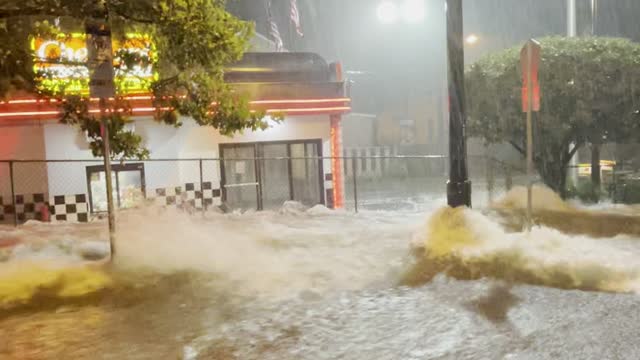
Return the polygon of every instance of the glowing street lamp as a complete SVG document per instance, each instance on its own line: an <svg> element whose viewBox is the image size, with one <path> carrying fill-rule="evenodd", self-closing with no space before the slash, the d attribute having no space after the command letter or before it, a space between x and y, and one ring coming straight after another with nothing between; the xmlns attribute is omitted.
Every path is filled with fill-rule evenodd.
<svg viewBox="0 0 640 360"><path fill-rule="evenodd" d="M467 36L465 40L465 43L469 45L476 45L479 41L480 40L478 36L474 34L471 34Z"/></svg>

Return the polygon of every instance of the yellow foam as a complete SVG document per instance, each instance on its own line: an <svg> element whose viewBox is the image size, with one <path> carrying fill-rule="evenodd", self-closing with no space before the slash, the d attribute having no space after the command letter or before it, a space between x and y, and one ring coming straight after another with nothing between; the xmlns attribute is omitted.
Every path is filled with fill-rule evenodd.
<svg viewBox="0 0 640 360"><path fill-rule="evenodd" d="M455 209L447 207L439 210L431 217L426 228L427 234L425 245L425 249L430 256L441 257L449 255L457 251L477 244L477 242L466 224L465 213L466 209L460 208Z"/></svg>
<svg viewBox="0 0 640 360"><path fill-rule="evenodd" d="M31 300L40 296L51 298L67 299L78 298L94 294L101 290L111 287L112 283L110 276L98 269L86 267L62 267L56 268L33 264L21 264L10 269L0 276L0 309L18 305L28 304Z"/></svg>

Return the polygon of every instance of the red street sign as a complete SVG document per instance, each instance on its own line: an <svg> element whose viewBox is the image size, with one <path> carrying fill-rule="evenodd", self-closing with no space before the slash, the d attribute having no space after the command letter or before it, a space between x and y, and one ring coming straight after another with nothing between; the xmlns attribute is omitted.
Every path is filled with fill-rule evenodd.
<svg viewBox="0 0 640 360"><path fill-rule="evenodd" d="M533 98L532 111L540 111L540 95L539 74L539 70L541 59L541 46L537 41L532 39L526 43L521 52L521 61L523 85L522 90L522 104L523 112L529 111L529 106L528 71L531 71L531 81L533 92L532 96ZM529 59L531 59L531 64L529 64ZM528 54L530 50L532 54Z"/></svg>

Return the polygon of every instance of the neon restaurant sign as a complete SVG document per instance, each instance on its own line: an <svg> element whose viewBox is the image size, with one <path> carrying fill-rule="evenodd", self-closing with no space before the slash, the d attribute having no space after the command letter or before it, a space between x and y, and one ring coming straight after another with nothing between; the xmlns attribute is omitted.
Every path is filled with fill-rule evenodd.
<svg viewBox="0 0 640 360"><path fill-rule="evenodd" d="M82 33L74 33L72 34L60 34L54 38L46 38L34 37L31 41L31 47L34 57L34 69L40 89L54 93L77 94L89 94L89 71L86 64L88 59L88 51L86 47L86 35ZM158 75L154 68L157 58L157 53L154 43L148 35L140 34L126 34L124 40L113 42L115 76L114 80L117 89L120 94L146 93L150 91L152 82L158 80ZM129 69L122 59L129 55L133 55L141 61Z"/></svg>

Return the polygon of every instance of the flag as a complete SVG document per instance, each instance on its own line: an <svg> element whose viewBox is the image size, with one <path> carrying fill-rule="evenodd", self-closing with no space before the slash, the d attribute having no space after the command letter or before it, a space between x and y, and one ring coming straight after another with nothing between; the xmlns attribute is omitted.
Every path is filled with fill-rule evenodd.
<svg viewBox="0 0 640 360"><path fill-rule="evenodd" d="M272 15L271 0L268 0L267 6L267 10L269 30L270 37L274 41L276 50L278 52L284 51L284 45L277 24L274 19Z"/></svg>
<svg viewBox="0 0 640 360"><path fill-rule="evenodd" d="M297 34L302 37L303 35L300 18L300 15L297 4L297 0L291 0L290 14L291 20L295 26Z"/></svg>

